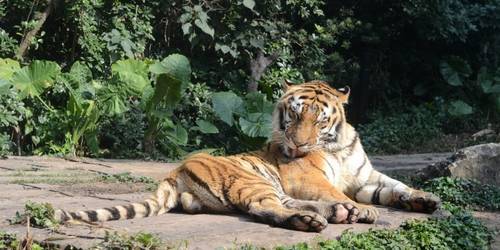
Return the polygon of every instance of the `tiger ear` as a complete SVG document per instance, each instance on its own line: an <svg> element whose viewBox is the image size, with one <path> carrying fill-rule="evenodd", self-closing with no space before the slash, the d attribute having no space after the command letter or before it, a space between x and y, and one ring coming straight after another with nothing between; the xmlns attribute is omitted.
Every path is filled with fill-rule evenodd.
<svg viewBox="0 0 500 250"><path fill-rule="evenodd" d="M346 86L345 87L337 89L338 93L339 91L339 95L338 97L341 102L341 103L345 104L348 103L348 99L350 94L350 87Z"/></svg>
<svg viewBox="0 0 500 250"><path fill-rule="evenodd" d="M287 79L284 79L284 80L281 85L283 92L287 92L288 90L294 83Z"/></svg>

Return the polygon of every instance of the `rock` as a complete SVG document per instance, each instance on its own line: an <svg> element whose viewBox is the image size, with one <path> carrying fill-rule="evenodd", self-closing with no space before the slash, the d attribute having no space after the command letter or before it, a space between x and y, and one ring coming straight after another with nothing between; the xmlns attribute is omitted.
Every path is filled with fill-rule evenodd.
<svg viewBox="0 0 500 250"><path fill-rule="evenodd" d="M475 179L487 184L500 185L500 143L489 143L487 144L482 144L461 149L446 160L430 165L419 171L418 176L425 180L443 176L459 177L469 179Z"/></svg>

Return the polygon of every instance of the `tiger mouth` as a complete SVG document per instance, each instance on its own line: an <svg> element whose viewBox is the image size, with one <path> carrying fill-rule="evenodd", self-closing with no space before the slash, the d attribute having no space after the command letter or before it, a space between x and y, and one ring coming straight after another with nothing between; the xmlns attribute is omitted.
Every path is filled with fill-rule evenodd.
<svg viewBox="0 0 500 250"><path fill-rule="evenodd" d="M296 148L288 148L288 156L291 158L299 158L304 156L308 153L306 151L302 151Z"/></svg>

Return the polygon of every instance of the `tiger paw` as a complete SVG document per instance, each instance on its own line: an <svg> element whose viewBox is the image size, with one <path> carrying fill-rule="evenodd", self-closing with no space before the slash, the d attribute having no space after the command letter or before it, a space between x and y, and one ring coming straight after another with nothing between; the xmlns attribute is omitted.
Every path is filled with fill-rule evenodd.
<svg viewBox="0 0 500 250"><path fill-rule="evenodd" d="M399 206L405 209L417 212L432 213L441 206L441 202L440 198L435 195L434 194L418 190L413 190L411 193L401 194L397 202Z"/></svg>
<svg viewBox="0 0 500 250"><path fill-rule="evenodd" d="M356 204L348 203L338 203L334 205L332 205L332 216L327 220L331 223L342 224L350 224L358 222L360 211Z"/></svg>
<svg viewBox="0 0 500 250"><path fill-rule="evenodd" d="M327 227L328 223L326 219L320 215L316 213L307 211L300 211L299 213L292 215L287 221L287 227L297 230L313 232L320 232Z"/></svg>
<svg viewBox="0 0 500 250"><path fill-rule="evenodd" d="M379 215L379 211L376 207L367 205L362 205L358 204L358 207L360 211L358 218L358 222L371 224L375 222L378 219Z"/></svg>

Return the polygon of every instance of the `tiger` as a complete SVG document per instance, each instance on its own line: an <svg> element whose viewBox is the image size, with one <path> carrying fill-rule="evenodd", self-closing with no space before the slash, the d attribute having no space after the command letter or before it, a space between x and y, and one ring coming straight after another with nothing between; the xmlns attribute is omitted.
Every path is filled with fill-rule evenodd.
<svg viewBox="0 0 500 250"><path fill-rule="evenodd" d="M228 156L214 156L202 153L188 157L180 166L168 173L151 197L140 202L93 210L70 212L60 209L55 211L55 219L60 222L82 221L92 223L123 219L139 218L164 214L178 207L187 213L229 213L237 211L249 214L257 220L273 226L302 231L319 232L326 228L329 223L374 223L380 215L374 204L406 209L411 211L431 213L440 207L440 201L438 197L430 193L414 189L375 170L372 166L361 144L359 135L347 121L344 107L347 103L350 92L349 87L336 89L324 82L317 80L294 85L287 82L283 83L283 94L276 104L272 117L272 133L270 141L260 150Z"/></svg>

